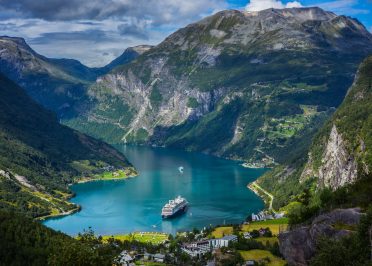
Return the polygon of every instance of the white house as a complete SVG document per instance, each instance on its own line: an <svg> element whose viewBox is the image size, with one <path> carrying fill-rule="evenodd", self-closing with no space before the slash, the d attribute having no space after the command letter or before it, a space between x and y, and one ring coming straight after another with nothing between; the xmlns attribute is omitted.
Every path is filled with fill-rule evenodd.
<svg viewBox="0 0 372 266"><path fill-rule="evenodd" d="M228 247L230 243L235 242L238 240L237 236L233 235L228 235L221 238L215 239L205 240L197 242L192 243L185 245L181 248L184 252L193 257L199 256L218 248L224 247Z"/></svg>
<svg viewBox="0 0 372 266"><path fill-rule="evenodd" d="M237 236L235 235L228 235L221 238L216 239L212 239L211 238L210 243L213 249L216 248L224 247L228 247L230 243L238 241L237 240Z"/></svg>
<svg viewBox="0 0 372 266"><path fill-rule="evenodd" d="M165 258L165 255L158 253L153 256L155 257L153 257L155 262L158 262L163 263Z"/></svg>
<svg viewBox="0 0 372 266"><path fill-rule="evenodd" d="M205 240L203 241L195 242L184 246L181 248L184 252L193 257L194 257L205 254L206 253L212 250L211 244L209 240Z"/></svg>
<svg viewBox="0 0 372 266"><path fill-rule="evenodd" d="M252 238L252 234L251 236L250 232L244 232L243 236L244 236L245 239L251 239Z"/></svg>
<svg viewBox="0 0 372 266"><path fill-rule="evenodd" d="M134 261L134 259L126 252L128 251L122 251L119 256L118 261L120 265L126 265L124 266L131 265Z"/></svg>

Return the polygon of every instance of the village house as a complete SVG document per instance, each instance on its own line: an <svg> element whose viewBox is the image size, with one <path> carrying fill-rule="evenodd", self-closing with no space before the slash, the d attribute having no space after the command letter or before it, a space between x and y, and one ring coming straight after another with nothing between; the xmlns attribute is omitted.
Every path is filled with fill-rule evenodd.
<svg viewBox="0 0 372 266"><path fill-rule="evenodd" d="M221 238L205 240L192 243L184 245L181 249L190 256L195 257L205 254L215 249L217 249L223 247L228 247L230 243L234 242L238 239L236 235L228 235Z"/></svg>
<svg viewBox="0 0 372 266"><path fill-rule="evenodd" d="M269 230L265 228L261 228L257 231L259 231L259 235L261 236L265 236L266 233L269 233Z"/></svg>
<svg viewBox="0 0 372 266"><path fill-rule="evenodd" d="M210 242L213 249L218 248L224 247L228 247L230 243L238 241L237 240L237 236L235 235L228 235L221 238L215 239L211 239Z"/></svg>
<svg viewBox="0 0 372 266"><path fill-rule="evenodd" d="M257 214L252 213L251 217L252 221L262 221L276 219L282 218L284 217L284 213L277 213L269 214L271 213L266 213L263 211L262 211Z"/></svg>
<svg viewBox="0 0 372 266"><path fill-rule="evenodd" d="M131 257L125 249L124 251L122 251L118 257L118 261L119 265L127 266L131 265L135 265L133 264L134 262L134 258L133 260L132 255Z"/></svg>
<svg viewBox="0 0 372 266"><path fill-rule="evenodd" d="M197 257L211 251L212 249L211 245L209 240L206 240L202 241L196 242L189 244L185 245L181 248L184 252L193 257Z"/></svg>
<svg viewBox="0 0 372 266"><path fill-rule="evenodd" d="M165 255L158 253L154 255L153 258L155 262L163 263L165 259Z"/></svg>
<svg viewBox="0 0 372 266"><path fill-rule="evenodd" d="M251 233L249 232L244 232L243 236L244 236L245 239L251 239L252 237Z"/></svg>

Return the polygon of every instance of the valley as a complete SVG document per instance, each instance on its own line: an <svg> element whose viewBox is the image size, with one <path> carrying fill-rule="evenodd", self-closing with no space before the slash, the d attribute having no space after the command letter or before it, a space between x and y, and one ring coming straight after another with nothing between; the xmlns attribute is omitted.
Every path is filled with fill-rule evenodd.
<svg viewBox="0 0 372 266"><path fill-rule="evenodd" d="M239 223L253 212L257 212L264 207L262 200L246 187L247 184L256 179L264 173L266 169L245 169L236 162L194 152L188 152L166 148L155 148L140 146L121 145L115 147L124 154L136 168L139 174L136 178L124 180L99 181L75 184L71 188L76 195L71 202L82 207L79 212L69 216L47 220L42 223L47 226L74 236L90 227L97 235L121 235L133 232L160 232L174 234L194 228L202 229L206 226ZM168 200L174 198L179 195L185 197L189 203L189 208L185 214L169 220L161 220L161 209ZM184 169L182 175L178 169L181 165ZM227 187L230 194L224 193Z"/></svg>
<svg viewBox="0 0 372 266"><path fill-rule="evenodd" d="M29 37L31 46L21 37L0 36L0 265L21 265L261 265L321 266L328 265L369 265L372 212L372 155L372 34L358 19L316 7L303 6L299 3L274 1L278 7L252 11L255 1L251 0L245 9L219 9L190 20L171 31L159 26L162 22L148 20L130 30L127 25L139 23L136 19L118 22L122 18L112 15L109 23L103 18L67 19L57 12L59 18L33 19L31 34L40 22L55 26L72 21L76 23L71 36L55 32L51 35L64 42L72 41L85 27L98 27L84 38L98 41L93 53L102 53L100 58L117 58L100 67L89 67L74 59L46 57L32 48L39 41ZM164 220L161 213L164 204L180 195L188 201L178 216ZM125 41L126 50L116 51L117 43L107 44L108 39ZM149 44L154 36L160 41L155 45L138 45L139 41ZM88 16L106 16L97 9L90 12ZM14 22L0 26L22 28ZM164 39L158 39L164 32L171 33Z"/></svg>

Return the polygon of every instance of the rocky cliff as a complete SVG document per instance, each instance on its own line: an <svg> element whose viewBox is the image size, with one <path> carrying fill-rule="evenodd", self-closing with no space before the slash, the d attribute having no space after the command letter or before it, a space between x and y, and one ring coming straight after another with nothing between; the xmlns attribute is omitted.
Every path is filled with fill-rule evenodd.
<svg viewBox="0 0 372 266"><path fill-rule="evenodd" d="M352 232L348 229L341 229L344 228L356 228L360 220L361 214L360 209L336 209L329 213L321 215L315 218L310 225L304 226L298 226L297 228L287 232L279 234L280 251L290 266L304 266L308 265L310 260L315 254L317 242L322 236L331 239L339 239L350 234Z"/></svg>
<svg viewBox="0 0 372 266"><path fill-rule="evenodd" d="M89 90L89 108L79 118L63 120L66 124L112 143L134 142L168 146L204 152L235 159L247 159L266 163L281 162L294 155L287 152L293 147L297 147L296 153L302 153L318 127L342 101L359 63L372 49L372 36L357 20L327 12L317 8L295 8L282 10L270 9L258 12L244 12L233 10L223 11L179 30L129 64L117 68L97 81Z"/></svg>
<svg viewBox="0 0 372 266"><path fill-rule="evenodd" d="M329 187L334 190L341 187L354 182L357 178L357 165L354 157L349 152L346 147L346 144L341 134L339 134L335 125L333 125L321 160L321 164L318 170L318 173L311 171L305 170L301 175L300 183L302 182L307 178L316 176L318 179L318 184L321 188L325 187ZM305 169L312 169L313 167L311 160L305 167Z"/></svg>

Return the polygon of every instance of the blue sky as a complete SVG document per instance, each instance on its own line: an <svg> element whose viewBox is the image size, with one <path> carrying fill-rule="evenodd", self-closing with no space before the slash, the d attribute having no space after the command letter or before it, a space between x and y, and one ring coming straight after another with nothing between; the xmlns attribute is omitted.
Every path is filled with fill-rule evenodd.
<svg viewBox="0 0 372 266"><path fill-rule="evenodd" d="M142 44L157 44L174 31L206 16L225 9L236 9L250 11L255 11L273 7L278 8L306 6L318 6L326 10L356 18L364 24L368 30L372 32L372 0L249 0L120 0L16 0L0 0L0 35L23 37L38 52L49 57L64 58L75 58L90 66L99 66L107 63L122 53L126 47Z"/></svg>

